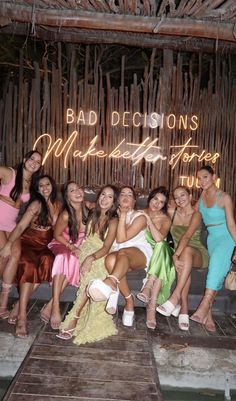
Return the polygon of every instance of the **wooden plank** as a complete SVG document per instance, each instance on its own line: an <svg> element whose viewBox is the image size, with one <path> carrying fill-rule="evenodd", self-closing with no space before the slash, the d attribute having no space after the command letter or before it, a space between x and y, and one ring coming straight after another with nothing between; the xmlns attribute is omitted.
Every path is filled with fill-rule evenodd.
<svg viewBox="0 0 236 401"><path fill-rule="evenodd" d="M14 388L14 392L20 394L29 393L29 394L49 396L67 396L69 400L71 396L73 398L83 399L83 397L87 397L93 400L94 398L118 400L122 399L127 400L138 400L143 401L148 394L156 393L156 389L155 384L150 383L146 384L141 382L137 383L131 380L123 381L94 381L92 378L87 380L78 378L73 378L69 377L65 380L61 377L52 378L48 378L44 376L37 376L36 381L34 375L29 375L25 378L25 382L17 383Z"/></svg>

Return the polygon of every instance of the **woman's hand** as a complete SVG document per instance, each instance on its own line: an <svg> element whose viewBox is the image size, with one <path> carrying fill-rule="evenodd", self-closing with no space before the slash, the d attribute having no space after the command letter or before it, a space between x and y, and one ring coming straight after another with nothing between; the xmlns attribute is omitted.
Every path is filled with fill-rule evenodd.
<svg viewBox="0 0 236 401"><path fill-rule="evenodd" d="M126 216L126 215L129 211L130 210L129 207L125 206L119 206L118 209L118 214L120 218L122 215L125 216Z"/></svg>
<svg viewBox="0 0 236 401"><path fill-rule="evenodd" d="M173 260L177 273L181 274L182 270L184 266L184 262L179 260L179 256L178 256L174 254L173 256Z"/></svg>
<svg viewBox="0 0 236 401"><path fill-rule="evenodd" d="M69 249L71 253L72 253L77 257L79 257L80 253L80 252L79 248L75 245L74 244L70 244L66 246L69 248Z"/></svg>
<svg viewBox="0 0 236 401"><path fill-rule="evenodd" d="M12 243L8 241L1 250L0 253L0 258L7 258L11 255L11 251Z"/></svg>
<svg viewBox="0 0 236 401"><path fill-rule="evenodd" d="M90 272L92 265L93 261L95 260L93 255L89 255L91 256L87 256L83 262L80 268L81 270L81 275L85 275L85 274Z"/></svg>

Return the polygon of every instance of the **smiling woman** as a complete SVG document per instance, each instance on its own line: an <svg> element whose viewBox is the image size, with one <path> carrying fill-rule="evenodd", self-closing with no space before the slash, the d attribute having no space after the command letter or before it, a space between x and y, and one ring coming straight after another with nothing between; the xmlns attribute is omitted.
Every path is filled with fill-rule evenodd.
<svg viewBox="0 0 236 401"><path fill-rule="evenodd" d="M87 294L87 285L93 280L98 278L103 279L107 276L107 272L105 268L104 258L110 251L116 235L117 225L117 212L116 214L118 192L117 188L112 185L107 185L99 192L95 207L88 221L86 230L87 234L86 239L80 248L80 253L79 258L81 265L81 279L80 286L77 292L73 307L60 327L60 333L56 336L61 339L68 340L74 337L74 343L78 345L103 339L117 333L116 327L111 317L105 310L106 302L101 302L97 303L90 300Z"/></svg>
<svg viewBox="0 0 236 401"><path fill-rule="evenodd" d="M52 264L54 257L47 247L47 245L52 238L52 227L58 215L59 210L59 206L56 200L56 183L50 176L45 175L38 178L32 186L32 193L25 212L15 228L9 236L7 241L0 254L4 258L9 257L14 241L21 237L22 251L20 260L18 265L17 276L16 278L20 297L18 302L16 302L8 320L9 324L16 324L16 337L25 338L28 336L27 325L27 307L28 301L32 293L39 285L43 281L50 281Z"/></svg>
<svg viewBox="0 0 236 401"><path fill-rule="evenodd" d="M21 205L29 200L30 194L29 195L31 182L33 182L40 173L42 159L42 155L36 150L32 150L27 153L20 164L18 166L16 171L12 168L1 166L0 169L0 178L1 182L0 191L0 250L4 247L10 234L14 229L16 225L16 221L19 211ZM7 309L8 299L15 276L20 254L20 240L16 239L12 245L11 252L8 259L0 258L0 275L2 279L2 290L0 296L0 318L5 319L9 317L9 312Z"/></svg>
<svg viewBox="0 0 236 401"><path fill-rule="evenodd" d="M71 181L65 184L62 189L63 202L64 204L62 213L59 216L54 229L54 239L48 244L48 248L52 251L55 256L52 272L52 290L53 296L49 302L45 305L41 311L41 320L46 323L50 320L52 329L58 329L61 322L60 303L60 296L64 290L69 284L78 287L80 280L80 267L78 259L80 245L85 237L85 225L87 221L88 214L88 210L85 206L84 201L84 190L78 186L76 182Z"/></svg>

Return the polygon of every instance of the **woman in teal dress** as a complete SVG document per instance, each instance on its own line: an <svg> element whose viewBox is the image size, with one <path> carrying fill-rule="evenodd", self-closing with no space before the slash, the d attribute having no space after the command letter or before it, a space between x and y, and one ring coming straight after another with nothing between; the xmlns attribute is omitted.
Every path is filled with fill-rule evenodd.
<svg viewBox="0 0 236 401"><path fill-rule="evenodd" d="M218 189L215 185L215 175L213 169L209 166L204 166L198 171L197 175L199 183L203 191L198 204L198 209L206 226L208 231L207 244L210 259L209 264L205 292L202 300L195 313L191 316L191 320L204 324L211 318L214 325L211 311L213 302L218 292L222 287L226 276L229 271L231 262L231 258L236 242L236 225L234 217L233 204L230 195ZM232 259L236 260L235 252Z"/></svg>
<svg viewBox="0 0 236 401"><path fill-rule="evenodd" d="M175 271L172 259L173 252L166 240L165 240L170 229L171 224L171 220L167 214L167 206L169 198L169 194L166 188L161 186L153 190L148 197L148 208L143 211L147 219L147 225L146 238L153 248L153 252L148 269L147 276L144 282L141 292L136 295L138 299L147 304L146 313L146 324L148 328L155 329L156 325L156 305L162 303L169 297L171 287L175 279Z"/></svg>
<svg viewBox="0 0 236 401"><path fill-rule="evenodd" d="M200 268L206 268L208 265L208 255L206 247L203 244L201 240L201 230L202 226L200 214L195 212L195 210L192 205L190 192L188 188L183 186L177 186L172 193L176 204L176 208L168 210L170 216L172 221L171 230L171 234L173 238L175 247L175 252L173 256L173 260L176 268L177 276L177 284L171 296L166 302L161 304L157 309L158 312L166 316L170 316L175 309L177 315L179 310L178 323L181 330L189 330L188 299L188 294L191 281L191 272L193 267ZM191 219L197 220L197 229L193 235L189 231L188 229Z"/></svg>
<svg viewBox="0 0 236 401"><path fill-rule="evenodd" d="M105 311L106 302L93 302L87 295L87 286L93 280L99 278L103 281L108 274L104 264L104 257L108 254L115 239L118 221L116 212L118 193L117 188L111 185L106 185L99 193L95 208L88 222L87 230L87 238L80 247L80 252L79 259L81 266L81 276L80 285L72 308L60 326L60 332L56 335L61 339L67 340L73 337L73 342L78 345L103 339L109 336L117 334L116 324L113 321L112 316Z"/></svg>

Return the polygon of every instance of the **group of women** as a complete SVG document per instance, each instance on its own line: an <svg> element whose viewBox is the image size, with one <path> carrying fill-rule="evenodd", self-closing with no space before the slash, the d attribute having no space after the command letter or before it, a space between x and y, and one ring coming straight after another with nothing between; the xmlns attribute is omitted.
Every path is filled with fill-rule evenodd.
<svg viewBox="0 0 236 401"><path fill-rule="evenodd" d="M194 207L188 187L179 186L173 190L174 208L169 207L169 193L165 187L155 188L149 195L146 210L135 210L136 197L134 189L128 186L122 187L120 191L113 185L106 185L101 189L91 210L86 206L83 189L74 181L67 182L62 189L62 204L58 201L55 181L49 175L42 175L41 168L42 155L35 150L28 153L16 170L0 166L0 271L2 282L0 297L0 318L16 325L16 336L22 338L28 337L27 318L27 308L30 297L42 281L46 281L52 284L52 297L40 312L40 319L46 323L50 322L52 329L59 330L57 337L66 340L73 338L74 343L79 344L96 341L118 333L113 317L117 309L119 294L124 297L125 304L122 316L122 325L130 327L134 324L134 298L129 288L126 274L129 270L146 269L147 273L142 288L137 296L146 306L146 324L149 329L156 329L156 311L166 316L178 316L180 330L189 330L188 295L191 279L191 271L193 267L208 268L205 294L196 312L190 318L204 325L208 331L215 331L215 325L211 311L213 302L224 281L230 266L230 260L236 241L236 226L233 213L233 204L229 195L217 189L214 183L215 176L211 167L205 166L198 171L198 179L203 193ZM78 287L73 306L63 322L60 309L60 295L69 284ZM10 312L8 308L8 299L13 283L17 286L19 298ZM207 250L201 241L202 221L206 225L208 233ZM167 242L169 231L174 239L174 250ZM175 280L176 284L171 293Z"/></svg>

